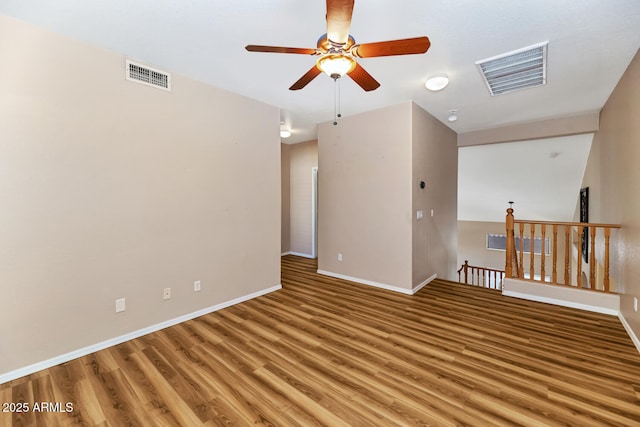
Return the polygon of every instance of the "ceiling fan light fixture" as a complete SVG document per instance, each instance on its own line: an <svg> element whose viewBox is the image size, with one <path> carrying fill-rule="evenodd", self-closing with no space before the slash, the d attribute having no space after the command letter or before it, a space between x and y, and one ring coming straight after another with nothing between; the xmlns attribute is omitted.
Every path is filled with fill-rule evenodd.
<svg viewBox="0 0 640 427"><path fill-rule="evenodd" d="M356 61L350 56L342 54L328 54L321 57L317 62L317 67L332 78L339 78L352 71L356 65Z"/></svg>
<svg viewBox="0 0 640 427"><path fill-rule="evenodd" d="M439 91L443 89L448 85L449 81L448 75L444 73L440 73L431 76L427 78L425 85L426 88L431 91Z"/></svg>

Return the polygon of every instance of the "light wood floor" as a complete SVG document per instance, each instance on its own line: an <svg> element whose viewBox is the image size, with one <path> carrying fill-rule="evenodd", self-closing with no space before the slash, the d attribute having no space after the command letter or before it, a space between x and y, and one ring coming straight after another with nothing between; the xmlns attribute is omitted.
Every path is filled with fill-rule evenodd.
<svg viewBox="0 0 640 427"><path fill-rule="evenodd" d="M504 297L499 292L435 280L413 297L317 275L315 261L289 256L282 260L282 290L131 341L0 386L0 402L72 402L73 413L30 412L21 414L0 413L0 426L218 426L434 426L464 425L473 426L603 426L640 426L640 356L617 318Z"/></svg>

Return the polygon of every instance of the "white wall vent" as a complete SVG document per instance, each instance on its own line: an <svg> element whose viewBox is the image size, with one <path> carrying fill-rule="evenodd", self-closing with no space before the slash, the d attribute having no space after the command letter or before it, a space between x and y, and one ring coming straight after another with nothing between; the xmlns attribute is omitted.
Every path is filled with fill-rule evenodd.
<svg viewBox="0 0 640 427"><path fill-rule="evenodd" d="M171 74L139 63L137 63L126 59L126 79L132 81L169 91L171 90Z"/></svg>
<svg viewBox="0 0 640 427"><path fill-rule="evenodd" d="M546 63L548 42L544 42L539 44L527 47L512 52L475 62L479 69L492 96L503 94L527 88L540 86L546 84Z"/></svg>

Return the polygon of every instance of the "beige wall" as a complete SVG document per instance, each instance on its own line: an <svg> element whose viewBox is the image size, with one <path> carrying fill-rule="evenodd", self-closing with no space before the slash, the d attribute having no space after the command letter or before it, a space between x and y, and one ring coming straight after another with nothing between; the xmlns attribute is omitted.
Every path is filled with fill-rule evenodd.
<svg viewBox="0 0 640 427"><path fill-rule="evenodd" d="M0 95L0 297L0 374L212 306L274 287L280 280L280 178L279 109L174 75L172 93L125 81L123 56L82 44L5 17L0 17ZM113 300L126 297L127 311L116 314ZM173 299L163 302L162 293L164 287L173 288ZM193 293L194 280L201 280L202 292Z"/></svg>
<svg viewBox="0 0 640 427"><path fill-rule="evenodd" d="M599 124L599 117L598 112L593 112L572 116L562 117L501 127L475 131L458 134L457 139L458 146L465 146L519 141L555 137L588 133L592 133L598 130Z"/></svg>
<svg viewBox="0 0 640 427"><path fill-rule="evenodd" d="M442 278L454 278L456 260L457 164L456 134L415 104L409 102L346 118L335 127L330 121L319 126L319 270L409 292L435 275ZM415 217L418 210L424 211L424 218L419 220ZM420 180L427 182L424 191L419 188ZM339 252L344 256L342 262L337 259Z"/></svg>
<svg viewBox="0 0 640 427"><path fill-rule="evenodd" d="M457 243L457 158L456 133L443 124L417 105L412 104L412 213L413 233L412 238L413 260L413 274L412 281L414 288L434 275L444 279L455 280ZM416 215L419 210L424 214L424 219L418 220ZM419 181L425 181L425 189L420 189Z"/></svg>
<svg viewBox="0 0 640 427"><path fill-rule="evenodd" d="M289 171L290 175L290 242L289 251L294 254L308 256L313 256L312 215L312 169L318 166L318 146L317 141L310 141L291 145L289 149L290 155Z"/></svg>
<svg viewBox="0 0 640 427"><path fill-rule="evenodd" d="M492 268L493 269L504 270L505 266L505 251L487 249L487 234L505 234L505 223L470 221L458 221L458 243L457 270L463 264L465 260L468 260L470 265Z"/></svg>
<svg viewBox="0 0 640 427"><path fill-rule="evenodd" d="M640 338L640 313L633 310L633 297L640 299L640 131L640 56L638 52L600 113L600 130L596 133L591 154L588 162L583 185L590 187L590 222L620 223L622 227L613 241L612 256L618 260L612 267L613 278L621 287L621 313L633 330L636 336Z"/></svg>
<svg viewBox="0 0 640 427"><path fill-rule="evenodd" d="M285 254L290 252L290 243L291 239L290 234L290 151L291 145L285 144L281 144L281 253Z"/></svg>
<svg viewBox="0 0 640 427"><path fill-rule="evenodd" d="M410 290L412 279L412 259L411 238L412 234L411 173L411 102L366 113L343 117L336 127L329 121L319 125L318 136L319 168L319 270ZM338 252L343 254L343 262L337 260Z"/></svg>

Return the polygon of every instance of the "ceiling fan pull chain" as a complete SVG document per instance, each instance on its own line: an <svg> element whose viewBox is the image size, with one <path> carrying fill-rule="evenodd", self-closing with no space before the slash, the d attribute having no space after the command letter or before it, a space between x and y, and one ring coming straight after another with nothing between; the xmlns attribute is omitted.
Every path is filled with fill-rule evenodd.
<svg viewBox="0 0 640 427"><path fill-rule="evenodd" d="M338 125L338 119L342 117L340 109L340 90L339 75L334 76L336 77L332 76L334 83L335 88L334 95L334 118L333 125Z"/></svg>
<svg viewBox="0 0 640 427"><path fill-rule="evenodd" d="M341 118L342 117L341 110L341 97L340 80L338 79L336 80L337 88L337 118Z"/></svg>
<svg viewBox="0 0 640 427"><path fill-rule="evenodd" d="M338 124L338 117L340 116L338 112L339 106L338 108L339 96L339 90L338 79L337 77L333 77L334 83L334 119L333 124L334 126Z"/></svg>

